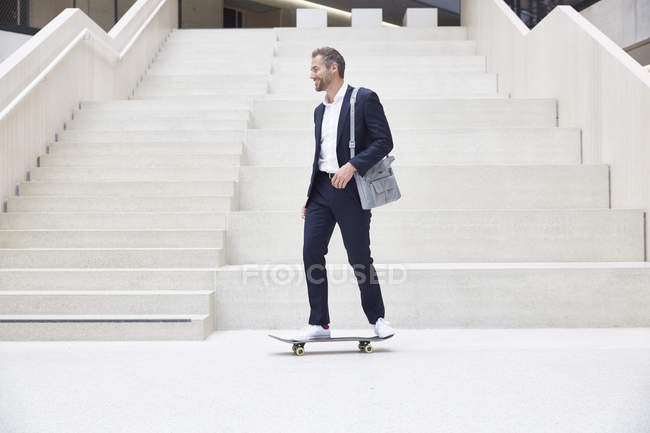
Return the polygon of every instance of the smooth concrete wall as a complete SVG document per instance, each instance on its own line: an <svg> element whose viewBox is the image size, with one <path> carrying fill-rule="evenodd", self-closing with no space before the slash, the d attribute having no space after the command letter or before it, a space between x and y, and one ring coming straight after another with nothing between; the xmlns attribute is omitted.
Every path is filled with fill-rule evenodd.
<svg viewBox="0 0 650 433"><path fill-rule="evenodd" d="M115 23L115 6L113 1L99 0L85 0L87 8L86 14L103 29L108 32ZM78 3L78 7L81 2L80 0Z"/></svg>
<svg viewBox="0 0 650 433"><path fill-rule="evenodd" d="M244 28L263 28L286 27L294 27L296 24L296 14L295 9L275 9L265 12L257 12L248 10L244 12Z"/></svg>
<svg viewBox="0 0 650 433"><path fill-rule="evenodd" d="M223 28L223 14L224 4L223 0L182 0L182 28Z"/></svg>
<svg viewBox="0 0 650 433"><path fill-rule="evenodd" d="M24 34L5 31L0 30L0 63L31 38L31 35Z"/></svg>
<svg viewBox="0 0 650 433"><path fill-rule="evenodd" d="M41 28L47 25L52 20L62 11L66 8L72 7L73 3L69 0L47 0L49 1L31 2L29 13L29 26L37 28ZM82 2L86 3L90 0L79 0L80 4ZM81 5L76 6L81 8Z"/></svg>
<svg viewBox="0 0 650 433"><path fill-rule="evenodd" d="M650 65L650 0L602 0L581 12L582 15L627 52L642 65Z"/></svg>
<svg viewBox="0 0 650 433"><path fill-rule="evenodd" d="M126 11L132 7L136 0L118 0L118 11L119 17L123 16Z"/></svg>
<svg viewBox="0 0 650 433"><path fill-rule="evenodd" d="M107 34L80 9L65 9L28 41L0 64L0 158L0 198L2 202L14 194L16 184L25 179L27 170L35 166L37 156L46 153L46 146L63 130L64 122L69 121L73 110L81 100L103 100L129 97L161 44L177 24L177 2L173 0L138 0Z"/></svg>
<svg viewBox="0 0 650 433"><path fill-rule="evenodd" d="M582 15L606 35L621 47L626 48L646 39L650 38L650 1L646 0L602 0L589 7L581 11Z"/></svg>
<svg viewBox="0 0 650 433"><path fill-rule="evenodd" d="M645 42L627 50L628 54L629 54L642 65L646 66L650 66L650 38L645 41Z"/></svg>
<svg viewBox="0 0 650 433"><path fill-rule="evenodd" d="M577 127L582 129L583 159L586 164L605 163L611 166L611 207L616 208L637 208L650 209L650 121L650 74L611 40L571 7L558 6L532 30L528 29L502 0L461 0L461 23L468 28L469 38L476 40L478 53L487 57L487 71L499 74L499 93L515 98L556 98L558 102L558 126L563 127Z"/></svg>
<svg viewBox="0 0 650 433"><path fill-rule="evenodd" d="M282 19L281 13L281 9L275 9L263 12L249 11L245 11L244 16L244 27L249 28L266 28L279 27Z"/></svg>
<svg viewBox="0 0 650 433"><path fill-rule="evenodd" d="M434 8L407 8L403 18L403 27L437 27L438 23L438 9Z"/></svg>
<svg viewBox="0 0 650 433"><path fill-rule="evenodd" d="M326 10L322 9L306 8L297 8L296 11L296 27L303 28L327 28L327 14Z"/></svg>

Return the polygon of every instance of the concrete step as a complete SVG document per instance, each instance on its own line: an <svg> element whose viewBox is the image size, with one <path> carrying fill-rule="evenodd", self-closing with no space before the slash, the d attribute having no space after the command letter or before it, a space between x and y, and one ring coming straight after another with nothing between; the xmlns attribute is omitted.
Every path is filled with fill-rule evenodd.
<svg viewBox="0 0 650 433"><path fill-rule="evenodd" d="M211 108L220 109L224 107L230 106L238 108L243 108L250 107L253 100L260 98L260 95L238 94L221 94L216 101L213 94L175 95L153 95L143 96L137 95L134 90L134 96L131 97L131 100L142 100L152 102L156 104L175 106L183 103L194 108L201 106L207 106Z"/></svg>
<svg viewBox="0 0 650 433"><path fill-rule="evenodd" d="M218 169L210 168L132 168L110 167L36 167L31 170L31 180L77 181L81 180L88 181L201 181L232 181L238 179L238 167L223 166Z"/></svg>
<svg viewBox="0 0 650 433"><path fill-rule="evenodd" d="M202 28L198 29L184 29L174 29L167 40L165 44L180 43L184 43L194 44L203 41L216 43L231 42L242 42L242 44L254 43L258 45L264 43L273 44L278 39L273 29L253 29L249 28L245 29Z"/></svg>
<svg viewBox="0 0 650 433"><path fill-rule="evenodd" d="M250 116L250 111L248 108L226 109L206 109L190 107L154 107L138 106L127 108L94 106L84 108L75 112L75 120L99 121L116 120L132 120L161 119L175 119L179 117L190 118L200 118L211 119L216 121L225 120L248 120Z"/></svg>
<svg viewBox="0 0 650 433"><path fill-rule="evenodd" d="M67 291L120 290L118 291L135 290L192 291L214 289L215 269L100 269L0 269L0 290L27 291L58 290Z"/></svg>
<svg viewBox="0 0 650 433"><path fill-rule="evenodd" d="M455 100L459 101L470 100L486 100L493 101L497 100L502 101L509 100L504 95L494 94L478 94L470 95L456 94L447 96L430 94L422 95L412 95L404 96L388 94L381 98L382 105L385 100L392 100L399 99L403 103L407 103L410 101L418 101L427 100L431 101L438 100ZM271 102L280 101L290 101L294 103L307 105L312 107L312 112L324 99L324 94L320 92L311 91L309 92L301 92L293 94L275 94L269 93L256 98L255 101Z"/></svg>
<svg viewBox="0 0 650 433"><path fill-rule="evenodd" d="M211 28L184 28L180 29L173 29L169 36L167 43L178 42L184 42L193 43L213 39L216 41L229 41L233 42L244 41L253 41L261 43L267 41L274 42L277 38L274 29L263 29L257 28L235 29Z"/></svg>
<svg viewBox="0 0 650 433"><path fill-rule="evenodd" d="M228 87L209 89L197 86L193 86L182 88L164 87L156 85L150 85L145 82L135 89L134 97L139 98L152 98L186 96L202 96L225 97L234 96L238 97L245 96L251 98L256 98L265 95L267 91L266 84L248 88L242 89L234 87Z"/></svg>
<svg viewBox="0 0 650 433"><path fill-rule="evenodd" d="M270 64L268 68L266 58L261 66L259 61L248 59L238 59L234 61L228 58L216 57L212 54L199 54L188 56L165 56L156 60L148 70L148 74L161 76L180 74L184 75L203 76L221 74L225 71L234 74L248 74L253 71L262 73L308 71L311 63L311 53L300 57L275 57L270 60ZM484 56L468 55L377 56L368 56L363 53L358 53L353 55L346 55L346 73L351 72L359 73L381 71L388 73L411 73L415 71L459 71L486 72L486 61Z"/></svg>
<svg viewBox="0 0 650 433"><path fill-rule="evenodd" d="M189 195L171 196L114 196L106 195L94 196L13 196L8 198L7 208L9 212L50 212L54 211L65 212L103 212L146 211L150 212L159 211L166 211L225 212L236 208L236 200L230 196L193 196Z"/></svg>
<svg viewBox="0 0 650 433"><path fill-rule="evenodd" d="M581 136L579 128L493 128L471 129L391 129L395 148L391 153L399 164L468 164L546 164L550 165L565 164L577 164L581 162ZM252 129L248 131L241 164L252 165L310 165L314 155L314 129Z"/></svg>
<svg viewBox="0 0 650 433"><path fill-rule="evenodd" d="M266 71L262 73L240 73L234 74L229 71L222 71L219 73L208 76L191 74L167 75L158 75L150 71L146 77L142 84L171 88L203 87L207 90L219 90L230 87L235 86L241 89L264 87L267 83L269 79L269 75Z"/></svg>
<svg viewBox="0 0 650 433"><path fill-rule="evenodd" d="M219 212L44 212L40 213L34 212L9 212L0 214L0 229L67 229L71 230L96 229L130 229L134 230L165 229L214 229L221 230L226 228L225 212Z"/></svg>
<svg viewBox="0 0 650 433"><path fill-rule="evenodd" d="M346 80L350 83L362 83L364 87L369 88L386 97L405 98L411 96L419 97L430 96L484 95L497 96L497 75L480 72L427 72L423 73L417 72L409 74L408 80L399 82L394 79L394 73L377 72L373 74L361 73L352 73L349 78L346 70ZM281 95L307 94L312 96L315 91L313 81L308 78L305 73L300 74L293 73L289 74L274 75L269 84L269 93Z"/></svg>
<svg viewBox="0 0 650 433"><path fill-rule="evenodd" d="M402 195L401 199L388 205L386 209L549 209L609 208L609 170L607 165L519 166L448 166L402 165L394 164L394 170ZM311 173L310 167L256 166L242 166L240 172L239 205L241 210L292 210L305 199Z"/></svg>
<svg viewBox="0 0 650 433"><path fill-rule="evenodd" d="M238 35L224 35L215 34L213 35L206 35L200 38L194 37L170 37L162 46L162 52L169 50L212 48L214 52L233 56L241 52L251 53L266 52L277 43L277 36L272 34L248 36L243 34ZM232 44L238 44L238 50L232 50Z"/></svg>
<svg viewBox="0 0 650 433"><path fill-rule="evenodd" d="M224 248L224 230L52 230L40 229L38 230L0 230L0 248Z"/></svg>
<svg viewBox="0 0 650 433"><path fill-rule="evenodd" d="M178 182L170 181L148 182L144 181L138 182L119 181L107 182L45 182L32 181L28 182L20 182L19 191L21 197L32 196L64 196L68 197L87 196L123 196L127 197L138 196L178 196L190 193L194 196L231 196L236 193L235 182L231 181L211 182Z"/></svg>
<svg viewBox="0 0 650 433"><path fill-rule="evenodd" d="M87 154L83 155L60 155L57 153L51 153L40 156L40 167L69 166L108 167L158 168L167 167L167 168L184 167L211 167L216 169L225 166L238 166L240 162L240 155L235 154L215 155L173 154L159 154L141 155L136 158L134 155L91 155Z"/></svg>
<svg viewBox="0 0 650 433"><path fill-rule="evenodd" d="M232 45L228 46L220 46L219 42L209 45L202 45L181 43L177 44L168 43L164 46L162 51L155 57L154 61L165 61L172 60L183 61L189 59L204 58L217 56L222 59L229 60L234 63L243 55L258 59L261 64L269 63L274 55L275 44L265 44L262 46L242 46L241 49L233 50Z"/></svg>
<svg viewBox="0 0 650 433"><path fill-rule="evenodd" d="M295 73L303 70L307 75L311 64L311 54L299 57L274 57L268 66L253 59L237 59L235 65L232 59L216 58L212 55L179 58L175 57L156 60L148 70L148 76L154 75L159 76L190 75L197 77L207 77L220 74L226 71L232 74L248 74L252 71L265 74L270 73ZM445 71L470 72L486 72L486 60L484 56L467 55L401 56L368 56L361 54L345 56L346 64L346 74L351 73L359 74L377 72L410 74L415 71L422 72L441 72Z"/></svg>
<svg viewBox="0 0 650 433"><path fill-rule="evenodd" d="M644 212L640 210L415 210L391 210L379 208L372 211L371 236L372 257L379 263L484 262L626 261L644 261ZM299 216L302 203L297 203L294 211L249 211L235 212L228 215L227 247L229 264L302 263L303 221ZM328 263L348 263L347 257L337 228L326 257Z"/></svg>
<svg viewBox="0 0 650 433"><path fill-rule="evenodd" d="M214 268L225 263L224 250L220 248L71 248L28 248L20 249L0 248L0 268L180 268Z"/></svg>
<svg viewBox="0 0 650 433"><path fill-rule="evenodd" d="M179 75L157 75L149 74L138 88L148 87L182 91L187 90L199 90L204 89L204 93L221 92L236 89L242 93L247 93L261 90L265 90L270 75L266 72L262 74L216 74L208 76L187 74Z"/></svg>
<svg viewBox="0 0 650 433"><path fill-rule="evenodd" d="M176 128L171 128L168 130L142 130L120 131L105 131L67 130L62 132L59 137L59 141L71 143L154 143L183 143L204 142L209 141L215 144L226 143L241 143L245 135L243 128L236 130L175 130Z"/></svg>
<svg viewBox="0 0 650 433"><path fill-rule="evenodd" d="M196 57L187 57L180 59L173 57L167 57L162 59L157 59L150 67L146 73L159 76L190 75L197 77L206 77L219 74L226 70L230 73L235 74L249 74L252 70L260 73L269 74L272 72L271 63L272 59L265 59L262 65L256 58L246 59L240 59L216 58L211 55L205 55Z"/></svg>
<svg viewBox="0 0 650 433"><path fill-rule="evenodd" d="M338 43L335 48L345 57L358 55L384 57L382 56L426 56L443 55L447 56L454 55L476 55L476 42L471 40L419 41L378 41L347 41ZM315 47L312 41L299 41L297 42L278 42L274 55L280 57L302 57L311 58L311 54Z"/></svg>
<svg viewBox="0 0 650 433"><path fill-rule="evenodd" d="M450 71L459 72L486 72L486 56L380 56L369 56L357 55L355 56L345 57L346 65L346 78L349 73L355 73L362 77L366 73L376 73L380 71L384 73L397 73L410 74L416 71L421 73ZM278 57L273 60L272 69L273 74L294 73L301 71L309 71L311 63L311 57L306 58L286 57ZM165 66L171 68L172 64Z"/></svg>
<svg viewBox="0 0 650 433"><path fill-rule="evenodd" d="M650 265L646 262L626 263L483 263L407 264L401 265L375 264L388 319L398 328L460 328L639 327L650 327L650 318L647 313L650 306ZM302 265L259 265L225 266L216 270L216 328L220 330L233 329L298 329L307 322L309 312L304 269ZM362 311L356 280L350 266L346 265L328 265L329 305L331 324L336 328L366 328L368 324Z"/></svg>
<svg viewBox="0 0 650 433"><path fill-rule="evenodd" d="M460 40L467 39L467 28L458 26L445 26L433 28L419 28L405 27L389 28L385 27L371 28L338 27L318 28L278 28L274 29L280 42L294 41L299 42L311 42L316 46L336 46L335 43L344 42L375 41L418 41L441 40Z"/></svg>
<svg viewBox="0 0 650 433"><path fill-rule="evenodd" d="M156 55L156 59L183 58L194 55L197 56L214 56L235 61L243 55L265 61L273 56L276 42L272 41L259 42L257 41L250 41L234 42L237 46L237 50L232 49L233 45L225 41L215 41L211 43L209 41L185 42L169 41L162 46L162 50Z"/></svg>
<svg viewBox="0 0 650 433"><path fill-rule="evenodd" d="M557 126L557 116L556 101L551 99L487 99L391 99L381 100L391 129L411 129L482 128L503 128L508 127L545 128ZM252 128L274 128L279 129L308 127L314 123L314 105L312 101L301 101L285 99L255 101L252 116Z"/></svg>
<svg viewBox="0 0 650 433"><path fill-rule="evenodd" d="M235 112L242 110L248 110L250 105L246 99L245 104L240 96L233 96L233 97L217 100L207 97L185 97L171 98L159 100L137 99L131 99L100 101L81 101L78 111L93 110L109 110L119 112L141 111L154 113L162 111L167 111L176 112L185 110L189 113L204 111L219 111L221 112L231 110Z"/></svg>
<svg viewBox="0 0 650 433"><path fill-rule="evenodd" d="M242 150L242 141L220 142L202 138L201 140L187 141L166 141L162 140L158 142L151 141L147 142L100 142L90 143L79 141L75 142L59 141L50 144L50 151L52 155L57 157L72 156L123 156L138 157L149 156L153 154L162 156L177 155L181 154L197 156L202 155L240 157Z"/></svg>
<svg viewBox="0 0 650 433"><path fill-rule="evenodd" d="M214 318L206 314L163 315L163 314L149 315L0 315L0 341L31 341L88 340L122 341L131 340L203 340L212 332Z"/></svg>
<svg viewBox="0 0 650 433"><path fill-rule="evenodd" d="M461 90L463 84L467 87L476 87L487 82L491 83L496 80L496 74L479 71L425 71L417 70L409 72L402 82L396 83L394 73L381 70L348 71L346 66L345 77L345 82L350 83L362 82L364 87L373 89L380 85L385 87L391 83L396 87L402 87L406 88L420 86L431 88L432 84L441 87L453 85ZM276 72L269 77L269 83L271 90L285 88L291 85L303 81L313 82L302 68L287 72Z"/></svg>
<svg viewBox="0 0 650 433"><path fill-rule="evenodd" d="M194 314L204 314L213 315L214 305L214 291L210 290L191 291L187 290L180 291L174 290L67 290L0 290L0 315L71 315L75 314L92 315L146 315L167 314L171 315Z"/></svg>
<svg viewBox="0 0 650 433"><path fill-rule="evenodd" d="M236 131L246 129L248 122L247 120L216 120L204 118L190 118L179 116L175 118L162 119L106 120L99 121L94 119L88 120L75 120L66 125L68 130L109 132L118 131L136 131L140 132L149 130L158 131L212 130L213 131Z"/></svg>

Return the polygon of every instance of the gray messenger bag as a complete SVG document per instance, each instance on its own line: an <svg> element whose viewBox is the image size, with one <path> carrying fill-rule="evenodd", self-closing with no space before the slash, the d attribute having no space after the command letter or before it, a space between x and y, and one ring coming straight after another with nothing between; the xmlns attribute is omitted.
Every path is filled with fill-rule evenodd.
<svg viewBox="0 0 650 433"><path fill-rule="evenodd" d="M401 196L391 165L395 158L392 156L386 156L369 169L363 177L355 171L354 176L363 209L369 209L383 205L398 200ZM350 104L350 140L349 145L351 158L355 157L355 105L358 88L354 88L351 97Z"/></svg>

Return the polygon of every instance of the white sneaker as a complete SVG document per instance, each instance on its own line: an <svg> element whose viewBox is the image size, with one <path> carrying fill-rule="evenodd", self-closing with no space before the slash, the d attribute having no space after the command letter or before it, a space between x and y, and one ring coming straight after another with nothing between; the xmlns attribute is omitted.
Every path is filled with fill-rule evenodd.
<svg viewBox="0 0 650 433"><path fill-rule="evenodd" d="M377 320L374 326L375 332L376 335L381 338L384 338L395 334L395 330L389 326L390 322L381 317L377 319Z"/></svg>
<svg viewBox="0 0 650 433"><path fill-rule="evenodd" d="M329 329L325 329L320 325L313 325L309 324L304 327L294 336L294 340L305 340L321 338L330 338L331 334Z"/></svg>

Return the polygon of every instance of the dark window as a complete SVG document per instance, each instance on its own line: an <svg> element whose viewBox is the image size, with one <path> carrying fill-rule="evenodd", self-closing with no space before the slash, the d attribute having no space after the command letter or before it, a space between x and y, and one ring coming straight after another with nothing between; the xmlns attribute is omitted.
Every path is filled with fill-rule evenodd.
<svg viewBox="0 0 650 433"><path fill-rule="evenodd" d="M578 12L598 2L600 0L504 0L529 28L533 27L552 11L555 6L562 5L568 5L574 7Z"/></svg>
<svg viewBox="0 0 650 433"><path fill-rule="evenodd" d="M15 25L19 24L18 19L18 0L0 1L0 22L4 24L11 24Z"/></svg>
<svg viewBox="0 0 650 433"><path fill-rule="evenodd" d="M0 30L4 30L14 32L33 35L40 29L29 27L29 14L30 0L0 0Z"/></svg>
<svg viewBox="0 0 650 433"><path fill-rule="evenodd" d="M237 10L229 8L224 8L224 28L243 28L243 13Z"/></svg>

